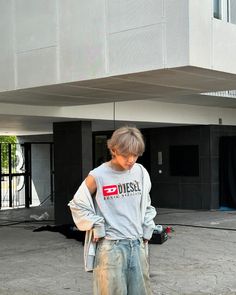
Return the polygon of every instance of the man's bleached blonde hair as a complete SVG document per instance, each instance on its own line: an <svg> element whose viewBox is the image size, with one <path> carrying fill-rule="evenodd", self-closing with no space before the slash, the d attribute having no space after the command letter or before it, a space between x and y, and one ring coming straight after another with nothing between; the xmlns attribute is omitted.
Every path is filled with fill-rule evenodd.
<svg viewBox="0 0 236 295"><path fill-rule="evenodd" d="M113 132L112 136L107 142L108 149L109 149L112 156L114 156L114 152L117 152L118 154L126 156L131 154L134 155L141 156L143 153L145 149L145 145L142 133L141 134L140 130L135 127L124 126L124 127L119 128Z"/></svg>

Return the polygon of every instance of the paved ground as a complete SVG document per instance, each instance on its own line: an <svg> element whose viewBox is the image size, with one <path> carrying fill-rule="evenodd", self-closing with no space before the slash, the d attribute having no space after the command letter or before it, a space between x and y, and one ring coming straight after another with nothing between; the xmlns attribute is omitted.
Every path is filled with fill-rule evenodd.
<svg viewBox="0 0 236 295"><path fill-rule="evenodd" d="M171 224L174 230L167 241L160 245L150 245L150 270L153 294L165 295L182 294L188 295L213 294L228 295L236 294L236 211L195 211L160 209L155 223L164 224ZM83 247L80 242L73 239L67 239L63 234L45 231L39 232L33 232L33 230L47 224L54 224L50 221L36 221L29 216L35 213L38 217L47 210L49 219L53 219L53 211L51 207L43 208L37 208L0 211L0 295L92 295L92 275L84 272L83 267ZM16 221L30 220L30 223L16 223Z"/></svg>

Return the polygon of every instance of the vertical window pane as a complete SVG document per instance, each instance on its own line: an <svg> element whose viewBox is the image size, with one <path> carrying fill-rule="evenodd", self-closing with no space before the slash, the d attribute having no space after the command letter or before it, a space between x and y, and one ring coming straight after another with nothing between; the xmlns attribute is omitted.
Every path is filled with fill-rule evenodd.
<svg viewBox="0 0 236 295"><path fill-rule="evenodd" d="M229 6L230 18L230 22L236 24L236 0L232 0L230 1L229 2Z"/></svg>
<svg viewBox="0 0 236 295"><path fill-rule="evenodd" d="M221 7L220 2L220 0L212 0L214 1L213 4L213 14L214 18L221 19L221 11L220 7L221 9L220 5Z"/></svg>

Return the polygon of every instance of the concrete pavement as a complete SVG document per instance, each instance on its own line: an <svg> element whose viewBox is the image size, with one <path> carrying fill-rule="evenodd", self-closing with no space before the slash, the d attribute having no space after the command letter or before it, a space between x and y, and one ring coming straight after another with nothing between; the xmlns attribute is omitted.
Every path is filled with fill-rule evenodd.
<svg viewBox="0 0 236 295"><path fill-rule="evenodd" d="M172 225L174 232L170 233L167 241L160 245L150 244L150 271L153 294L164 295L172 295L176 294L189 295L213 294L228 295L236 294L236 282L235 278L236 268L236 211L202 211L159 209L155 223ZM53 211L53 207L40 207L36 208L0 211L0 295L88 295L92 294L92 274L83 272L83 247L81 243L73 239L68 239L60 233L47 231L33 232L33 230L47 224L53 224ZM29 216L33 214L40 216L46 211L49 215L49 220L37 221ZM27 219L31 222L18 223Z"/></svg>

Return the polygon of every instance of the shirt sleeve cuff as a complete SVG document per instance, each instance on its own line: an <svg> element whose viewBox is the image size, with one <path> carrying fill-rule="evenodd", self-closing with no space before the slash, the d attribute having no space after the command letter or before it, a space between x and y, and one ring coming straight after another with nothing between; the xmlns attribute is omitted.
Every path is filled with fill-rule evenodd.
<svg viewBox="0 0 236 295"><path fill-rule="evenodd" d="M150 240L152 236L153 232L153 228L151 227L143 227L143 238L147 240Z"/></svg>
<svg viewBox="0 0 236 295"><path fill-rule="evenodd" d="M93 229L93 231L94 237L99 238L105 237L105 227L103 226L95 226Z"/></svg>

